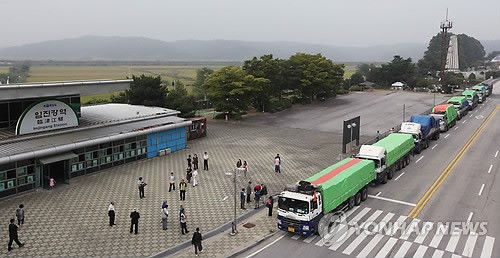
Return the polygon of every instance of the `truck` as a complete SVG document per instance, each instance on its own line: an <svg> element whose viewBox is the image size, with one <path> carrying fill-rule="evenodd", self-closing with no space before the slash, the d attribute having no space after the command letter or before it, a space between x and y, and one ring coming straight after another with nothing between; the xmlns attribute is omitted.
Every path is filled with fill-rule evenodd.
<svg viewBox="0 0 500 258"><path fill-rule="evenodd" d="M476 91L469 89L467 89L462 92L462 96L464 96L466 97L472 110L478 106L479 99L477 94Z"/></svg>
<svg viewBox="0 0 500 258"><path fill-rule="evenodd" d="M468 102L466 97L464 96L455 96L447 100L447 104L451 104L454 105L455 109L457 110L458 116L458 120L459 120L466 115L470 109L469 102Z"/></svg>
<svg viewBox="0 0 500 258"><path fill-rule="evenodd" d="M424 149L428 149L431 140L435 140L439 139L440 135L439 123L433 116L425 115L412 115L409 122L402 122L401 127L399 133L404 133L412 135L415 145L414 152L418 154Z"/></svg>
<svg viewBox="0 0 500 258"><path fill-rule="evenodd" d="M373 161L354 158L347 158L326 168L312 176L291 186L287 186L285 190L279 194L278 198L277 221L277 226L281 230L307 236L318 232L318 225L321 218L325 215L332 212L351 209L367 199L368 193L368 185L376 179L375 166Z"/></svg>
<svg viewBox="0 0 500 258"><path fill-rule="evenodd" d="M361 159L372 160L375 164L375 169L377 174L376 183L386 184L389 180L393 178L395 171L399 170L410 163L410 156L415 146L413 136L405 133L392 133L372 145L362 145L356 157Z"/></svg>
<svg viewBox="0 0 500 258"><path fill-rule="evenodd" d="M493 84L494 83L488 82L483 82L480 84L486 87L486 96L490 96L492 94Z"/></svg>
<svg viewBox="0 0 500 258"><path fill-rule="evenodd" d="M476 91L476 92L478 96L478 102L481 103L485 101L486 99L486 87L483 85L476 85L472 87L472 90Z"/></svg>
<svg viewBox="0 0 500 258"><path fill-rule="evenodd" d="M455 108L452 104L443 104L436 106L432 109L432 113L430 115L434 117L439 120L440 127L440 131L442 132L446 132L452 127L456 124L457 116L458 116L457 112Z"/></svg>

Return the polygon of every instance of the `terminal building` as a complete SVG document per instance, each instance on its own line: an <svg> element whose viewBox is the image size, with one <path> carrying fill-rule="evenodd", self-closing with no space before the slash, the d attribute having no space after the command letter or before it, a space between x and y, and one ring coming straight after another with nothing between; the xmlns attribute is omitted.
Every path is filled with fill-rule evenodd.
<svg viewBox="0 0 500 258"><path fill-rule="evenodd" d="M30 84L12 84L0 86L0 198L39 188L49 188L49 181L52 177L58 184L69 183L72 178L112 167L177 151L186 148L188 137L194 138L206 136L206 119L190 120L178 117L179 111L164 108L122 104L109 104L81 107L80 96L128 90L133 80L121 80L77 81Z"/></svg>

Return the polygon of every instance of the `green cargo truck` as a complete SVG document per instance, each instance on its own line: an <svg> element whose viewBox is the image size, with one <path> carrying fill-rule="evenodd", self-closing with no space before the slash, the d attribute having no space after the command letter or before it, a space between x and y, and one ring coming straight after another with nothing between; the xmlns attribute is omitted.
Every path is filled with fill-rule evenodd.
<svg viewBox="0 0 500 258"><path fill-rule="evenodd" d="M479 98L476 92L476 91L468 89L462 92L462 96L464 96L466 97L472 110L476 107L477 107L479 102Z"/></svg>
<svg viewBox="0 0 500 258"><path fill-rule="evenodd" d="M375 169L377 173L377 181L375 182L385 184L388 180L393 178L395 171L399 170L409 164L411 154L415 146L413 136L409 134L397 133L391 133L391 134L372 145L362 145L357 156L357 157L363 159L375 161Z"/></svg>
<svg viewBox="0 0 500 258"><path fill-rule="evenodd" d="M445 132L455 125L458 117L458 114L456 108L451 104L442 104L437 106L432 109L432 113L430 115L435 117L439 121L440 125L440 131Z"/></svg>
<svg viewBox="0 0 500 258"><path fill-rule="evenodd" d="M375 164L373 161L353 158L347 158L292 186L288 186L286 190L281 193L278 198L278 228L282 230L302 235L308 235L318 232L318 224L321 218L326 214L336 211L349 209L359 204L367 198L368 193L367 186L376 179Z"/></svg>

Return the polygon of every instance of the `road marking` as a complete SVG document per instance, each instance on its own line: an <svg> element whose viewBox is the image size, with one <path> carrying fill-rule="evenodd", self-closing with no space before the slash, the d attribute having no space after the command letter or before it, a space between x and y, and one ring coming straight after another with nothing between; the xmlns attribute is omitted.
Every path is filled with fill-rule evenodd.
<svg viewBox="0 0 500 258"><path fill-rule="evenodd" d="M379 228L378 233L381 234L387 224L395 214L393 213L387 213L387 215L382 219L378 225Z"/></svg>
<svg viewBox="0 0 500 258"><path fill-rule="evenodd" d="M465 118L463 122L462 120L462 124L466 124L465 123L467 120ZM472 116L472 115L471 114L471 116Z"/></svg>
<svg viewBox="0 0 500 258"><path fill-rule="evenodd" d="M440 250L436 249L432 256L432 258L439 258L443 257L444 253L442 250Z"/></svg>
<svg viewBox="0 0 500 258"><path fill-rule="evenodd" d="M494 157L497 158L499 151L497 150Z"/></svg>
<svg viewBox="0 0 500 258"><path fill-rule="evenodd" d="M348 255L349 255L353 252L355 248L359 246L359 244L369 235L367 235L364 230L359 236L354 239L351 243L342 253Z"/></svg>
<svg viewBox="0 0 500 258"><path fill-rule="evenodd" d="M473 216L473 212L470 212L469 217L468 215L467 223L470 223Z"/></svg>
<svg viewBox="0 0 500 258"><path fill-rule="evenodd" d="M417 163L425 156L421 156L420 158L415 161L415 163ZM445 138L446 138L446 137L445 136Z"/></svg>
<svg viewBox="0 0 500 258"><path fill-rule="evenodd" d="M472 117L474 115L472 114L468 117Z"/></svg>
<svg viewBox="0 0 500 258"><path fill-rule="evenodd" d="M417 205L412 209L408 215L408 217L414 218L419 215L422 210L426 205L456 165L460 159L464 156L465 152L469 149L472 144L500 109L500 105L497 105L495 109L491 111L487 118L483 121L479 127L460 150L457 154L440 175L429 188L420 199L417 203Z"/></svg>
<svg viewBox="0 0 500 258"><path fill-rule="evenodd" d="M339 238L339 241L336 242L327 249L334 250L334 251L336 250L348 239L349 239L352 234L356 231L356 228L352 227L350 227L347 232L343 235L343 238Z"/></svg>
<svg viewBox="0 0 500 258"><path fill-rule="evenodd" d="M401 234L400 239L405 240L407 240L413 231L414 232L417 234L419 234L416 232L418 224L421 221L418 219L413 219L410 223L408 228Z"/></svg>
<svg viewBox="0 0 500 258"><path fill-rule="evenodd" d="M292 238L290 239L297 240L302 236L300 235L295 235L291 237Z"/></svg>
<svg viewBox="0 0 500 258"><path fill-rule="evenodd" d="M462 256L454 254L452 254L451 258L462 258ZM489 258L491 258L490 256Z"/></svg>
<svg viewBox="0 0 500 258"><path fill-rule="evenodd" d="M478 107L481 109L482 107L483 106Z"/></svg>
<svg viewBox="0 0 500 258"><path fill-rule="evenodd" d="M388 231L388 235L392 236L396 233L398 229L402 227L403 220L404 221L405 221L407 217L403 216L400 216L398 219Z"/></svg>
<svg viewBox="0 0 500 258"><path fill-rule="evenodd" d="M482 251L480 257L492 257L492 252L495 240L495 238L488 236L486 236L486 238L484 242Z"/></svg>
<svg viewBox="0 0 500 258"><path fill-rule="evenodd" d="M471 257L473 253L475 244L477 240L479 234L472 232L471 233L468 237L462 255L467 257Z"/></svg>
<svg viewBox="0 0 500 258"><path fill-rule="evenodd" d="M461 233L459 232L454 232L453 230L452 236L451 236L449 241L445 249L447 251L453 253L458 243Z"/></svg>
<svg viewBox="0 0 500 258"><path fill-rule="evenodd" d="M440 224L442 225L439 225L436 231L436 233L432 239L429 245L431 247L436 248L440 245L439 244L444 236L444 231L445 233L448 227L447 225Z"/></svg>
<svg viewBox="0 0 500 258"><path fill-rule="evenodd" d="M454 130L457 130L459 127L460 126L456 126Z"/></svg>
<svg viewBox="0 0 500 258"><path fill-rule="evenodd" d="M378 210L376 211L367 219L360 225L360 228L364 229L368 229L367 228L370 224L365 223L367 222L371 223L375 221L375 219L379 217L382 212L381 210Z"/></svg>
<svg viewBox="0 0 500 258"><path fill-rule="evenodd" d="M488 174L490 174L493 167L493 165L490 165L488 172Z"/></svg>
<svg viewBox="0 0 500 258"><path fill-rule="evenodd" d="M361 258L368 257L369 254L372 250L381 240L384 236L385 235L378 234L373 237L373 238L365 247L365 248L356 256Z"/></svg>
<svg viewBox="0 0 500 258"><path fill-rule="evenodd" d="M359 220L371 210L371 208L365 207L362 211L357 214L352 220L348 222L348 226L349 225L353 226L356 225Z"/></svg>
<svg viewBox="0 0 500 258"><path fill-rule="evenodd" d="M422 244L425 239L427 236L430 230L433 226L433 223L431 222L425 222L419 233L418 231L418 235L417 237L414 241L415 243Z"/></svg>
<svg viewBox="0 0 500 258"><path fill-rule="evenodd" d="M482 185L478 194L480 196L481 196L484 188L485 184L482 184Z"/></svg>
<svg viewBox="0 0 500 258"><path fill-rule="evenodd" d="M378 199L391 202L402 204L415 207L416 205L417 204L401 201L397 200L383 197L377 196L369 195L367 196L375 199Z"/></svg>
<svg viewBox="0 0 500 258"><path fill-rule="evenodd" d="M404 175L404 172L402 172L399 176L394 179L394 181L397 181L400 177Z"/></svg>
<svg viewBox="0 0 500 258"><path fill-rule="evenodd" d="M479 110L474 111L477 113Z"/></svg>
<svg viewBox="0 0 500 258"><path fill-rule="evenodd" d="M391 237L390 237L388 241L387 241L383 247L375 257L387 257L387 256L392 249L393 247L396 243L398 239Z"/></svg>
<svg viewBox="0 0 500 258"><path fill-rule="evenodd" d="M449 135L450 137L450 134L447 134L444 138L446 139Z"/></svg>
<svg viewBox="0 0 500 258"><path fill-rule="evenodd" d="M430 149L433 149L439 145L437 144L436 144Z"/></svg>
<svg viewBox="0 0 500 258"><path fill-rule="evenodd" d="M310 243L318 236L316 235L312 235L303 240L303 242Z"/></svg>
<svg viewBox="0 0 500 258"><path fill-rule="evenodd" d="M481 119L485 117L481 115L479 115L475 117L477 118L475 119Z"/></svg>
<svg viewBox="0 0 500 258"><path fill-rule="evenodd" d="M407 241L403 241L405 242L403 243L398 251L394 257L405 257L405 255L409 249L411 247L412 243Z"/></svg>
<svg viewBox="0 0 500 258"><path fill-rule="evenodd" d="M379 196L381 193L382 192L378 192L375 196Z"/></svg>
<svg viewBox="0 0 500 258"><path fill-rule="evenodd" d="M253 253L248 256L245 257L248 258L249 258L254 256L270 246L274 244L280 240L287 235L285 234L283 235L277 239L260 249Z"/></svg>
<svg viewBox="0 0 500 258"><path fill-rule="evenodd" d="M427 251L428 247L423 245L420 245L416 252L415 253L413 257L421 258L419 257L425 257L425 252Z"/></svg>

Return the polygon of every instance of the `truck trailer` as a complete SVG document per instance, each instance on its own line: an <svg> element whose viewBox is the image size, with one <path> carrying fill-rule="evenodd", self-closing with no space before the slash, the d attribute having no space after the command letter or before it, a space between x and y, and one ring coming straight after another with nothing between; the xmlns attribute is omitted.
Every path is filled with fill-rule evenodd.
<svg viewBox="0 0 500 258"><path fill-rule="evenodd" d="M439 119L440 127L440 131L442 132L446 132L452 127L456 124L457 116L458 116L457 112L455 108L452 104L443 104L433 107L431 116L433 116L437 119Z"/></svg>
<svg viewBox="0 0 500 258"><path fill-rule="evenodd" d="M467 115L467 114L470 109L469 103L466 97L464 96L454 96L447 100L447 104L452 104L455 108L457 110L458 116L458 120Z"/></svg>
<svg viewBox="0 0 500 258"><path fill-rule="evenodd" d="M431 140L435 140L439 139L440 135L439 123L434 117L427 115L412 115L409 122L403 122L400 129L399 133L404 133L412 135L415 145L414 152L418 154L424 149L428 148Z"/></svg>
<svg viewBox="0 0 500 258"><path fill-rule="evenodd" d="M318 223L323 216L331 212L350 209L356 205L358 205L367 198L368 194L367 186L376 179L375 165L373 161L354 158L347 158L339 162L326 168L318 173L292 186L288 186L278 197L277 224L280 230L286 231L306 236L318 232Z"/></svg>

